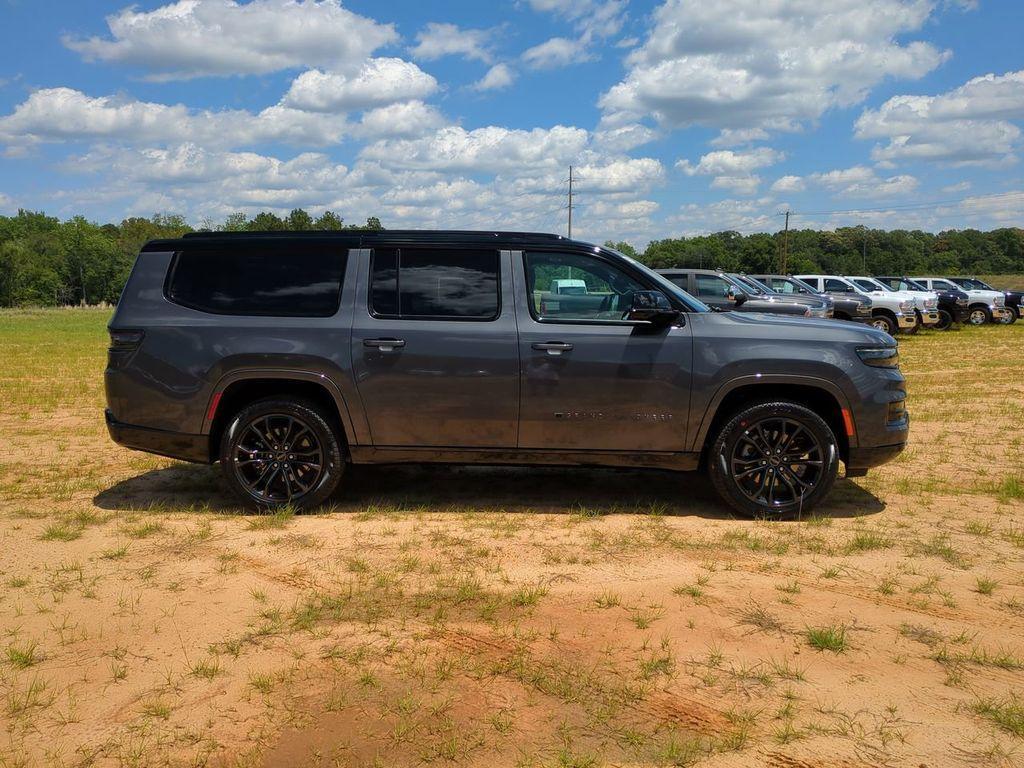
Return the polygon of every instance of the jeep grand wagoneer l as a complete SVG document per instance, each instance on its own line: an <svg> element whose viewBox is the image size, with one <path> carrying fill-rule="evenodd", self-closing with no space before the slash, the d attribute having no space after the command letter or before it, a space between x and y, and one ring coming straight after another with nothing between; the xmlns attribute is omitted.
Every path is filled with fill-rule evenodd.
<svg viewBox="0 0 1024 768"><path fill-rule="evenodd" d="M348 464L422 462L620 466L707 471L724 501L743 514L783 514L810 509L829 492L842 460L848 475L858 475L900 453L909 434L904 382L893 337L874 328L823 319L715 312L665 278L616 251L551 235L521 233L384 231L379 233L237 234L207 233L150 242L143 247L110 324L111 345L106 373L107 421L113 440L129 447L196 462L220 462L229 485L249 506L310 508L337 490Z"/></svg>

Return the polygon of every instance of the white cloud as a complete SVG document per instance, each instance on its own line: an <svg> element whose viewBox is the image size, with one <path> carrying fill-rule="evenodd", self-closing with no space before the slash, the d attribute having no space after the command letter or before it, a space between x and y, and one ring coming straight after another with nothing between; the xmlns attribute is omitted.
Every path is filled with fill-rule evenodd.
<svg viewBox="0 0 1024 768"><path fill-rule="evenodd" d="M16 208L14 201L11 197L3 193L0 193L0 213L11 213L15 212Z"/></svg>
<svg viewBox="0 0 1024 768"><path fill-rule="evenodd" d="M504 63L499 63L490 68L483 78L474 84L473 88L480 91L497 90L507 88L514 82L516 75L513 69L508 65Z"/></svg>
<svg viewBox="0 0 1024 768"><path fill-rule="evenodd" d="M760 0L668 0L655 11L653 29L643 46L629 55L627 77L600 97L600 106L608 113L624 112L637 118L650 116L668 128L696 125L735 130L792 130L821 116L828 108L855 105L879 82L888 77L917 78L934 69L949 55L924 42L900 42L901 37L922 27L934 8L932 0L831 0L827 2L800 2L797 6Z"/></svg>
<svg viewBox="0 0 1024 768"><path fill-rule="evenodd" d="M491 126L468 131L462 127L449 126L421 139L374 142L363 149L359 156L365 159L379 161L395 168L447 171L493 172L506 171L527 172L548 167L562 168L579 155L587 145L588 137L587 131L575 127L557 126L550 129L536 128L530 131Z"/></svg>
<svg viewBox="0 0 1024 768"><path fill-rule="evenodd" d="M855 166L845 169L838 169L827 172L812 174L806 177L806 181L844 197L886 197L902 195L915 190L919 185L919 181L912 175L898 175L885 178L880 178L873 169L865 166Z"/></svg>
<svg viewBox="0 0 1024 768"><path fill-rule="evenodd" d="M531 69L550 69L588 61L591 57L584 42L563 37L553 37L546 41L530 48L523 52L522 59Z"/></svg>
<svg viewBox="0 0 1024 768"><path fill-rule="evenodd" d="M716 188L727 189L740 194L754 194L760 183L760 177L753 172L757 169L776 164L784 158L784 154L769 147L758 147L747 151L719 150L713 151L702 156L696 166L685 159L678 161L676 166L689 176L700 175L709 175L714 177L710 186Z"/></svg>
<svg viewBox="0 0 1024 768"><path fill-rule="evenodd" d="M899 95L891 98L878 108L865 110L855 123L855 135L860 139L886 139L888 144L877 144L872 151L873 160L894 163L902 161L924 160L949 165L996 165L1016 161L1014 151L1020 145L1021 129L1011 121L1024 119L1024 70L998 75L990 74L975 78L953 90L934 96Z"/></svg>
<svg viewBox="0 0 1024 768"><path fill-rule="evenodd" d="M445 124L446 120L440 112L433 107L420 101L410 101L385 106L365 113L357 127L353 129L353 134L362 137L377 139L384 137L395 137L414 138L428 134Z"/></svg>
<svg viewBox="0 0 1024 768"><path fill-rule="evenodd" d="M658 138L658 133L645 125L638 123L629 123L617 126L600 125L594 136L594 141L597 146L612 152L627 152L635 148Z"/></svg>
<svg viewBox="0 0 1024 768"><path fill-rule="evenodd" d="M152 79L169 80L212 75L261 74L289 68L315 66L342 72L356 66L378 48L398 40L393 25L379 23L343 8L339 0L253 0L244 4L230 0L181 0L150 11L138 11L133 5L106 18L112 39L94 37L84 40L66 36L63 43L89 60L103 60L137 67L152 73Z"/></svg>
<svg viewBox="0 0 1024 768"><path fill-rule="evenodd" d="M768 132L761 128L745 128L731 129L727 128L721 130L718 136L711 140L710 145L718 147L728 147L744 145L759 141L763 141L769 138Z"/></svg>
<svg viewBox="0 0 1024 768"><path fill-rule="evenodd" d="M437 91L438 84L435 78L424 72L415 64L396 58L373 58L364 62L356 74L350 75L310 70L299 75L292 83L283 100L286 106L309 111L338 112L363 109L411 99L421 99Z"/></svg>
<svg viewBox="0 0 1024 768"><path fill-rule="evenodd" d="M785 175L774 182L771 187L771 191L784 193L797 192L803 191L805 187L804 181L801 177L793 175Z"/></svg>
<svg viewBox="0 0 1024 768"><path fill-rule="evenodd" d="M619 34L626 19L626 0L529 0L529 4L535 11L552 13L571 22L577 34L577 38L554 37L523 52L523 59L532 69L549 69L589 61L595 58L592 48L595 43Z"/></svg>
<svg viewBox="0 0 1024 768"><path fill-rule="evenodd" d="M269 107L257 113L240 110L191 110L183 105L168 105L112 96L92 97L71 88L50 88L34 92L9 115L0 118L0 142L14 146L45 142L104 140L121 140L136 144L157 143L178 143L183 136L205 146L236 146L270 142L321 146L338 142L347 128L343 116L306 112L279 105Z"/></svg>
<svg viewBox="0 0 1024 768"><path fill-rule="evenodd" d="M411 51L413 57L424 60L434 60L445 56L454 55L489 63L492 57L488 47L494 31L481 29L463 29L453 24L430 22L417 35L417 44Z"/></svg>

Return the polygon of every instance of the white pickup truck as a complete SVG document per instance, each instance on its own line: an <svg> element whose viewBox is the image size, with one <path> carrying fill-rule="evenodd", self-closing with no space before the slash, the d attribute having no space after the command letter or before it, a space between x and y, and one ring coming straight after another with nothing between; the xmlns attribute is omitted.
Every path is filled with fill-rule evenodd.
<svg viewBox="0 0 1024 768"><path fill-rule="evenodd" d="M895 292L881 292L869 295L848 278L835 275L795 275L795 277L809 284L818 292L837 294L855 294L870 298L872 318L871 325L892 335L901 332L913 332L917 329L916 302L913 298Z"/></svg>
<svg viewBox="0 0 1024 768"><path fill-rule="evenodd" d="M930 329L935 327L939 324L940 316L938 309L938 295L930 290L926 291L907 290L903 289L895 290L873 278L865 276L848 276L850 280L874 298L879 292L890 293L895 293L907 296L915 301L915 311L919 327Z"/></svg>
<svg viewBox="0 0 1024 768"><path fill-rule="evenodd" d="M993 322L1001 323L1006 321L1009 311L1005 306L1005 293L993 290L975 290L960 286L945 278L937 277L928 277L918 278L914 277L915 281L924 285L931 290L959 290L967 293L969 304L968 322L973 325L980 325Z"/></svg>

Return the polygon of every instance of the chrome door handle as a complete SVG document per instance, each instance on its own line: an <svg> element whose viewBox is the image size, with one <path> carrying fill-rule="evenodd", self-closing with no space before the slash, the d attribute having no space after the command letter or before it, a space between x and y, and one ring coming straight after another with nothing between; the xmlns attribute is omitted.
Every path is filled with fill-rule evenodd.
<svg viewBox="0 0 1024 768"><path fill-rule="evenodd" d="M548 355L555 356L559 356L566 352L571 351L573 347L572 343L556 342L547 342L543 343L536 343L532 344L532 349L540 351L546 351Z"/></svg>
<svg viewBox="0 0 1024 768"><path fill-rule="evenodd" d="M365 347L371 347L376 348L382 352L391 352L396 349L404 347L406 342L400 339L365 339L363 343Z"/></svg>

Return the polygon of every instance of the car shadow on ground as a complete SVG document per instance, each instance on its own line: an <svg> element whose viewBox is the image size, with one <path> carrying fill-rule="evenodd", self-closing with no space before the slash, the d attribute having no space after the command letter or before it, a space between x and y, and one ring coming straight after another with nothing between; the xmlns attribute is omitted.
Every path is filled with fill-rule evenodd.
<svg viewBox="0 0 1024 768"><path fill-rule="evenodd" d="M326 512L361 512L372 506L401 510L533 512L572 514L656 514L724 519L736 516L719 500L704 474L630 469L451 466L438 465L350 466L341 491L322 510ZM120 481L92 499L100 509L131 511L201 511L225 514L245 514L222 480L218 466L177 464ZM852 480L840 477L827 501L816 510L816 514L841 518L878 514L886 504Z"/></svg>

